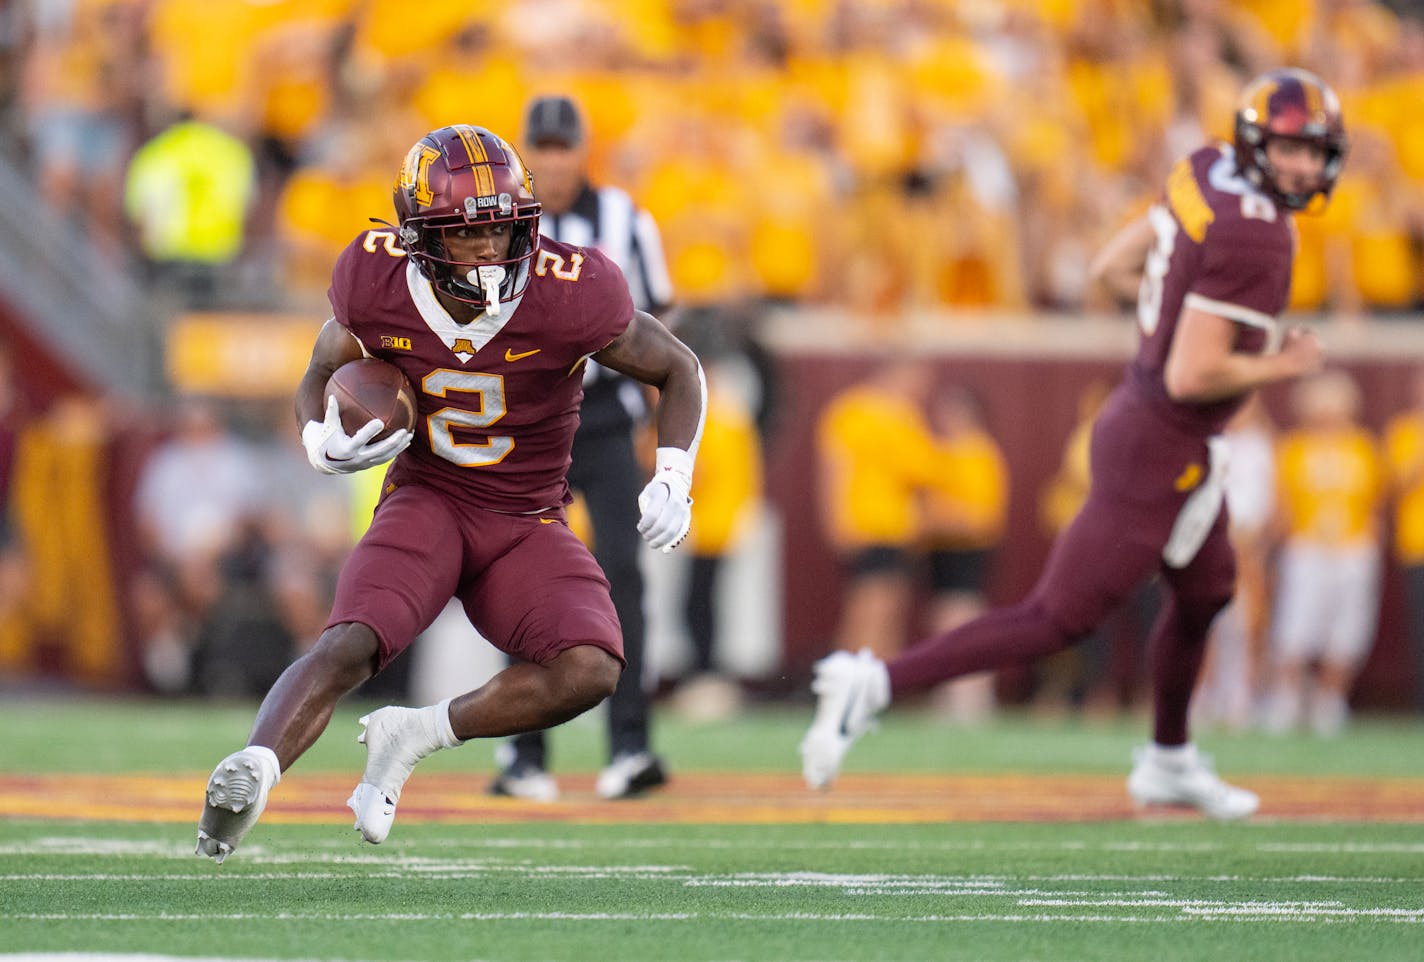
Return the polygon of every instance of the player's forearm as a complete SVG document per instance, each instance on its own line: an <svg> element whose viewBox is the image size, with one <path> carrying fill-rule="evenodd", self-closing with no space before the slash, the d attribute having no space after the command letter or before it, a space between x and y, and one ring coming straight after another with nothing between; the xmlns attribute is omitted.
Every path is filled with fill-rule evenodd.
<svg viewBox="0 0 1424 962"><path fill-rule="evenodd" d="M1154 237L1150 221L1145 216L1135 219L1120 230L1104 247L1092 261L1089 272L1092 280L1106 290L1120 303L1131 303L1137 299L1145 268L1146 257Z"/></svg>
<svg viewBox="0 0 1424 962"><path fill-rule="evenodd" d="M1140 290L1144 272L1140 264L1134 267L1122 264L1104 265L1101 271L1093 274L1095 280L1118 304L1129 305L1136 301Z"/></svg>
<svg viewBox="0 0 1424 962"><path fill-rule="evenodd" d="M1225 317L1189 306L1183 310L1163 372L1165 386L1170 397L1179 402L1206 403L1240 395L1261 387L1296 377L1319 369L1323 361L1323 350L1313 333L1302 327L1293 327L1285 331L1279 350L1261 354L1235 351L1238 324Z"/></svg>
<svg viewBox="0 0 1424 962"><path fill-rule="evenodd" d="M309 367L298 386L295 397L295 414L299 431L310 421L323 419L324 393L327 375Z"/></svg>
<svg viewBox="0 0 1424 962"><path fill-rule="evenodd" d="M308 366L297 388L295 399L295 412L299 430L310 421L322 419L325 407L325 389L327 381L337 368L348 362L364 356L360 343L332 317L326 321L318 334Z"/></svg>
<svg viewBox="0 0 1424 962"><path fill-rule="evenodd" d="M700 364L688 351L690 363L680 364L671 371L660 389L656 412L658 447L673 447L685 450L695 457L705 418L706 400L705 380Z"/></svg>
<svg viewBox="0 0 1424 962"><path fill-rule="evenodd" d="M1208 403L1241 395L1262 387L1298 376L1303 372L1293 356L1282 354L1254 355L1232 353L1215 359L1210 363L1169 365L1163 375L1169 396L1174 400L1191 403Z"/></svg>

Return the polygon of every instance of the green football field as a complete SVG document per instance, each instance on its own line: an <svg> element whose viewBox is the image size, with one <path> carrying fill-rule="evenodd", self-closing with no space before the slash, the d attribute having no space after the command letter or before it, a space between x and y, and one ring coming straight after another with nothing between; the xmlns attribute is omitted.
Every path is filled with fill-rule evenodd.
<svg viewBox="0 0 1424 962"><path fill-rule="evenodd" d="M429 758L408 785L394 833L382 847L358 844L342 805L363 764L355 720L363 706L343 707L325 736L274 791L267 815L222 867L190 854L203 783L214 762L242 742L254 705L16 698L0 706L0 959L53 955L364 960L1045 960L1419 960L1424 956L1424 726L1408 720L1363 719L1341 740L1203 733L1224 774L1262 793L1262 813L1247 823L1219 826L1183 812L1134 812L1120 787L1144 720L1078 721L1012 715L980 729L953 728L925 716L902 713L857 746L835 791L809 794L799 787L795 749L810 708L758 708L734 723L694 725L660 715L655 737L674 773L669 789L642 801L601 802L590 791L603 740L596 717L565 726L552 741L565 798L545 807L487 798L482 790L494 766L489 745L473 744Z"/></svg>

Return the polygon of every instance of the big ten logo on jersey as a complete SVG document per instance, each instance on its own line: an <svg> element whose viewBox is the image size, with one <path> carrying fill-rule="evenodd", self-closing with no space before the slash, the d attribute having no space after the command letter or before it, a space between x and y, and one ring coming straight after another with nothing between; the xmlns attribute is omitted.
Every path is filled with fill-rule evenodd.
<svg viewBox="0 0 1424 962"><path fill-rule="evenodd" d="M582 253L574 253L570 255L569 264L566 270L564 258L560 255L540 248L538 255L535 271L540 277L551 273L558 279L569 281L578 281L584 260Z"/></svg>
<svg viewBox="0 0 1424 962"><path fill-rule="evenodd" d="M382 349L389 350L412 351L412 343L410 338L405 336L385 335L380 335L380 345Z"/></svg>
<svg viewBox="0 0 1424 962"><path fill-rule="evenodd" d="M380 230L369 230L363 240L363 249L370 253L377 253L379 248L391 257L403 257L407 254L397 243L396 235L392 231Z"/></svg>

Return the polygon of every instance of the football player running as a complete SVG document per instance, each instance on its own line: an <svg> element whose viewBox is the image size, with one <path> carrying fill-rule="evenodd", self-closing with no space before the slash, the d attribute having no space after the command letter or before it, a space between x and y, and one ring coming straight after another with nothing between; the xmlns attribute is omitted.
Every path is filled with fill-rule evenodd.
<svg viewBox="0 0 1424 962"><path fill-rule="evenodd" d="M272 787L324 730L339 699L388 665L455 597L482 636L520 660L474 691L422 708L384 707L360 719L367 766L349 801L361 837L378 844L388 836L405 781L422 757L473 738L494 738L551 727L593 708L613 691L624 665L621 633L605 576L564 518L570 496L565 477L578 416L584 362L589 358L658 389L656 471L639 496L638 529L648 543L667 552L683 539L691 522L688 492L705 410L705 384L697 357L652 316L635 310L620 269L599 251L540 239L533 183L514 147L484 128L459 124L434 130L410 148L394 188L398 224L360 233L337 259L329 294L334 313L321 330L296 395L296 416L311 463L319 471L342 474L393 460L369 528L342 568L328 625L311 650L289 666L263 699L245 747L222 760L211 775L199 825L197 853L222 862L258 820ZM382 424L374 420L349 437L323 387L338 366L360 357L377 357L402 368L419 396L417 428L372 443Z"/></svg>
<svg viewBox="0 0 1424 962"><path fill-rule="evenodd" d="M1093 275L1124 301L1136 298L1140 338L1135 358L1096 421L1092 436L1092 481L1087 503L1055 543L1039 580L1027 599L917 644L887 664L865 652L835 652L816 664L812 687L819 699L814 720L800 747L806 782L823 789L836 777L846 750L894 700L959 676L1043 657L1079 642L1148 578L1160 573L1166 599L1149 641L1154 708L1151 743L1139 749L1126 788L1136 804L1185 804L1221 821L1247 817L1259 807L1256 794L1223 782L1188 737L1188 708L1212 620L1233 595L1235 561L1223 508L1221 430L1255 389L1320 370L1324 360L1316 335L1302 327L1282 330L1276 316L1286 307L1294 250L1293 212L1324 205L1342 168L1347 143L1337 97L1318 77L1300 69L1282 69L1254 79L1241 94L1233 143L1202 147L1173 167L1162 200L1116 235L1094 261Z"/></svg>

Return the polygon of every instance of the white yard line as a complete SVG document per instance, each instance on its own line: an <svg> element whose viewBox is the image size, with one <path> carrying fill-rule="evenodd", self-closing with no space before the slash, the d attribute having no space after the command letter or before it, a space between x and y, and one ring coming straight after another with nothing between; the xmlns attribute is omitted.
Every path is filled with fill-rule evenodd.
<svg viewBox="0 0 1424 962"><path fill-rule="evenodd" d="M937 923L988 922L1104 922L1123 923L1240 922L1331 922L1363 918L1373 921L1418 924L1424 921L1424 912L1381 908L1292 910L1282 906L1272 909L1253 905L1198 907L1184 904L1173 914L1135 915L1088 913L996 913L899 915L886 913L816 913L812 912L772 913L720 912L666 913L473 912L463 913L19 913L1 917L14 921L161 922L458 922L462 921L671 922L740 921L779 923L824 922ZM0 961L13 958L0 955Z"/></svg>
<svg viewBox="0 0 1424 962"><path fill-rule="evenodd" d="M1158 924L1183 922L1333 924L1356 922L1415 924L1424 923L1424 909L1415 878L1300 874L1273 876L1074 873L1024 875L788 872L698 872L685 865L535 865L511 852L522 849L604 850L603 844L549 844L537 839L487 839L460 847L488 854L430 857L358 848L349 843L277 853L256 845L243 850L241 868L220 870L197 862L186 845L176 846L170 836L129 841L79 836L48 836L0 847L0 854L62 858L64 871L0 873L0 882L35 885L51 882L197 883L226 886L346 879L357 869L363 879L441 880L464 879L612 879L684 888L759 889L818 889L857 899L854 912L771 913L712 911L679 913L597 912L339 913L316 912L184 913L0 912L0 918L12 922L336 922L349 921L558 922L587 923L745 921L773 923L926 923L1003 922L1015 923L1122 922ZM1392 905L1368 904L1374 899L1270 899L1271 886L1357 886L1365 882ZM1424 846L1262 843L1259 850L1345 855L1413 854ZM1111 850L1133 846L1068 841L1056 844L943 846L948 849L1055 851ZM76 856L137 858L152 871L87 871L71 867ZM898 914L907 897L938 898L945 909L973 898L975 912ZM1178 897L1183 885L1249 886L1250 899ZM134 962L159 956L0 956L0 961L121 958ZM1227 846L1181 845L1176 850L1200 852ZM724 847L716 840L703 839L693 847ZM1399 897L1390 898L1390 886L1409 886ZM830 844L779 848L843 848ZM1095 884L1112 886L1111 890L1086 891ZM1153 851L1172 851L1172 846L1155 844ZM647 848L667 843L648 839Z"/></svg>
<svg viewBox="0 0 1424 962"><path fill-rule="evenodd" d="M1258 843L1086 842L1081 841L988 843L972 840L963 842L915 842L918 851L1038 852L1085 851L1119 852L1202 853L1249 850L1274 853L1365 855L1389 854L1424 855L1424 843L1318 843L1262 842ZM0 855L192 855L190 842L174 843L172 833L143 840L124 840L98 837L50 835L23 842L0 844ZM456 850L588 850L644 848L661 849L669 845L666 838L618 838L615 843L596 840L503 837L472 837L449 841L448 848ZM347 854L337 860L391 863L392 855L359 847L353 840L304 840L301 855L282 856L259 846L244 846L243 855L249 860L256 854L273 863L312 860L310 849L338 850ZM877 841L783 841L766 846L777 851L902 851L904 840ZM728 850L744 848L742 840L680 839L677 847L689 850Z"/></svg>
<svg viewBox="0 0 1424 962"><path fill-rule="evenodd" d="M1258 891L1263 884L1354 883L1360 879L1289 876L1243 878L1229 875L1209 878L1109 875L1008 876L904 874L856 874L801 872L695 873L682 866L536 866L500 860L403 859L375 874L363 873L363 877L441 880L454 878L613 879L697 888L758 889L814 888L869 900L867 910L848 913L756 913L713 911L678 913L607 912L329 913L325 912L171 913L125 913L53 912L0 914L11 921L127 922L260 921L483 921L652 922L743 920L770 922L955 922L978 921L1039 922L1179 922L1186 921L1331 923L1356 920L1410 924L1424 923L1424 907L1348 905L1339 900L1187 898L1173 896L1173 887L1203 881L1249 883ZM351 877L349 873L329 871L155 872L8 873L0 881L30 883L85 881L243 885L252 882L327 880ZM946 900L1000 901L1002 912L897 914L894 902L911 896L931 896ZM1113 891L1044 888L1044 883L1096 882L1118 883ZM1371 879L1378 884L1407 884L1414 895L1415 879ZM1026 913L1025 909L1054 909L1063 911Z"/></svg>

